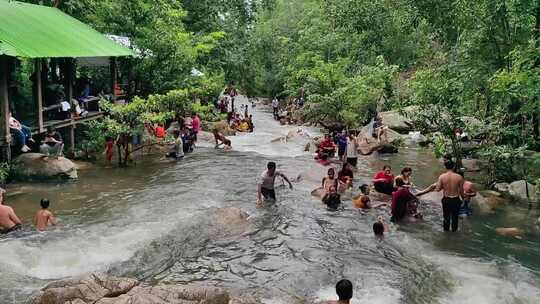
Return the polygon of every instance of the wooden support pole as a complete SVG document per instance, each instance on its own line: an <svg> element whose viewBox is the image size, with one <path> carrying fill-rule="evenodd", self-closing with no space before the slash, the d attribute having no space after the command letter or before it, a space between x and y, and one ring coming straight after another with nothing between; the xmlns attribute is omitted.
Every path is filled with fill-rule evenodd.
<svg viewBox="0 0 540 304"><path fill-rule="evenodd" d="M34 95L36 114L36 124L38 128L38 132L40 133L44 132L43 111L43 102L42 97L43 99L42 88L42 64L41 59L35 59L34 65L35 65L34 75L35 75L34 79L35 83L35 97Z"/></svg>
<svg viewBox="0 0 540 304"><path fill-rule="evenodd" d="M115 89L117 82L117 65L116 58L114 57L110 57L110 64L111 84L111 92L112 100L115 101L116 99L116 94Z"/></svg>
<svg viewBox="0 0 540 304"><path fill-rule="evenodd" d="M74 92L73 88L75 75L75 66L74 59L68 57L66 66L67 66L66 76L67 80L67 93L66 95L68 99L71 106L71 123L68 130L69 130L70 141L69 152L72 156L75 151L75 119L74 121L75 106L73 102Z"/></svg>
<svg viewBox="0 0 540 304"><path fill-rule="evenodd" d="M11 150L10 146L11 140L11 136L9 126L9 77L11 69L10 64L12 60L10 57L4 56L0 56L0 150L2 161L9 162L11 161Z"/></svg>

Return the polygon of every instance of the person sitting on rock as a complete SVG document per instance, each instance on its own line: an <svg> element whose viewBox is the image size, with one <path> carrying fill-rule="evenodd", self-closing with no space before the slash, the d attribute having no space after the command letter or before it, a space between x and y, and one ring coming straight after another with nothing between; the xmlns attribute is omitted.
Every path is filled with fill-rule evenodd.
<svg viewBox="0 0 540 304"><path fill-rule="evenodd" d="M4 205L4 195L6 191L0 187L0 234L7 234L22 228L22 223L15 213L12 207Z"/></svg>
<svg viewBox="0 0 540 304"><path fill-rule="evenodd" d="M42 231L46 230L48 226L55 225L57 224L57 220L52 213L48 210L50 203L48 199L41 199L40 203L41 209L35 214L34 219L34 226L35 224L37 230Z"/></svg>
<svg viewBox="0 0 540 304"><path fill-rule="evenodd" d="M28 152L32 149L27 145L29 141L30 142L34 142L32 135L31 129L29 127L22 124L9 113L9 125L10 131L14 138L19 143L21 147L21 151L24 153Z"/></svg>
<svg viewBox="0 0 540 304"><path fill-rule="evenodd" d="M389 141L388 140L387 135L388 126L384 125L382 118L383 117L377 116L373 124L373 131L372 136L377 139L379 144L380 144L383 137L385 142Z"/></svg>
<svg viewBox="0 0 540 304"><path fill-rule="evenodd" d="M389 195L391 195L394 190L394 175L392 174L391 167L387 165L383 166L383 170L376 173L373 179L373 183L376 191L382 193Z"/></svg>
<svg viewBox="0 0 540 304"><path fill-rule="evenodd" d="M338 296L339 300L335 301L329 301L328 304L350 304L353 296L353 286L351 282L348 280L344 279L339 281L336 285L336 292Z"/></svg>
<svg viewBox="0 0 540 304"><path fill-rule="evenodd" d="M40 148L40 152L48 156L52 155L56 158L60 157L63 151L64 145L62 138L59 132L58 132L52 127L48 127L45 137Z"/></svg>

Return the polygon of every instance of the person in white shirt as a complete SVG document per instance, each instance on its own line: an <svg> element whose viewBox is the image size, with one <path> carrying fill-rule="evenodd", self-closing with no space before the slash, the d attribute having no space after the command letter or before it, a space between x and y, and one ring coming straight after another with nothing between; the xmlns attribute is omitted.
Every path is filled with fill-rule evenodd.
<svg viewBox="0 0 540 304"><path fill-rule="evenodd" d="M346 160L351 166L355 167L357 166L358 156L358 141L356 137L350 132L349 132L347 140L346 155Z"/></svg>
<svg viewBox="0 0 540 304"><path fill-rule="evenodd" d="M281 176L289 185L290 189L294 188L292 184L289 180L284 174L276 170L276 164L273 162L269 162L267 165L267 169L262 174L260 180L258 184L258 197L257 204L260 205L262 204L262 198L264 197L265 200L271 200L275 202L276 198L274 186L276 176Z"/></svg>

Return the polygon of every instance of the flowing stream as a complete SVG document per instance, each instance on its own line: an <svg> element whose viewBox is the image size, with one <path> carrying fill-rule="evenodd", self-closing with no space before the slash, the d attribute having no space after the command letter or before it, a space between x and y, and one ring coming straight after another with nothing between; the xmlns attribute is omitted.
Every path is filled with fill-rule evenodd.
<svg viewBox="0 0 540 304"><path fill-rule="evenodd" d="M271 143L272 139L299 128L280 125L272 119L269 109L259 105L253 111L256 131L252 134L232 137L233 151L225 152L203 144L181 162L172 163L150 158L128 169L91 168L80 172L80 181L69 183L18 184L7 190L19 194L8 197L7 203L13 206L24 222L29 224L42 196L52 201L52 209L62 221L61 226L44 233L36 233L29 227L15 238L0 238L0 303L24 303L28 296L51 280L98 271L105 271L115 275L136 277L150 283L172 283L203 282L258 296L266 303L296 303L306 299L335 299L334 284L343 277L349 278L355 286L354 303L540 303L540 233L535 223L540 210L517 204L510 204L489 215L476 214L460 224L461 233L449 234L442 233L440 204L427 202L420 207L426 218L421 223L393 226L383 242L373 239L371 226L379 214L386 214L385 209L363 213L352 208L350 200L345 199L345 211L329 212L309 192L319 184L326 170L314 162L310 153L303 150L309 138L299 135L286 142ZM376 171L388 162L397 171L404 165L412 167L416 185L428 186L443 169L429 151L411 146L394 155L361 157L355 177L355 185L368 182ZM256 181L269 160L277 161L279 169L291 177L303 176L292 191L281 185L278 189L278 204L256 209ZM250 214L253 227L241 235L223 238L213 238L208 218L218 207L235 206ZM518 226L526 231L522 239L497 237L494 228ZM318 130L303 128L304 132L314 135Z"/></svg>

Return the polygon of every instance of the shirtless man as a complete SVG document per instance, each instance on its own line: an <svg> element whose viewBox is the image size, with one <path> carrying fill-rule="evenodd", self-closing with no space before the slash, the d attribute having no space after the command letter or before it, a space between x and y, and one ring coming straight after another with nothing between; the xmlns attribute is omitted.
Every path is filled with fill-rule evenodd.
<svg viewBox="0 0 540 304"><path fill-rule="evenodd" d="M344 279L339 281L336 285L336 292L338 296L339 300L335 301L328 301L328 304L347 304L351 303L351 300L353 296L353 286L351 282L348 280Z"/></svg>
<svg viewBox="0 0 540 304"><path fill-rule="evenodd" d="M3 196L6 191L0 187L0 225L1 231L0 229L0 234L7 234L14 231L18 230L22 227L22 223L15 213L11 207L3 205Z"/></svg>
<svg viewBox="0 0 540 304"><path fill-rule="evenodd" d="M216 144L215 149L219 148L219 146L223 145L225 146L224 149L231 149L231 141L228 139L216 129L214 129L213 132Z"/></svg>
<svg viewBox="0 0 540 304"><path fill-rule="evenodd" d="M48 210L50 203L48 199L41 199L40 204L42 209L37 212L34 217L34 226L35 224L37 230L42 231L46 230L48 226L57 224L57 220L52 213Z"/></svg>
<svg viewBox="0 0 540 304"><path fill-rule="evenodd" d="M443 223L444 231L449 231L451 225L453 233L454 232L458 231L459 210L462 203L461 197L465 197L463 186L464 182L464 178L460 175L454 172L455 165L452 160L446 160L444 164L447 172L441 175L438 180L435 189L438 192L442 190L443 194L442 204L443 210Z"/></svg>
<svg viewBox="0 0 540 304"><path fill-rule="evenodd" d="M476 196L477 192L474 183L471 182L467 180L464 180L463 187L464 196L462 197L463 199L463 205L460 209L460 216L464 217L472 215L472 210L470 206L471 199ZM459 173L463 178L465 178L463 170L460 170Z"/></svg>

